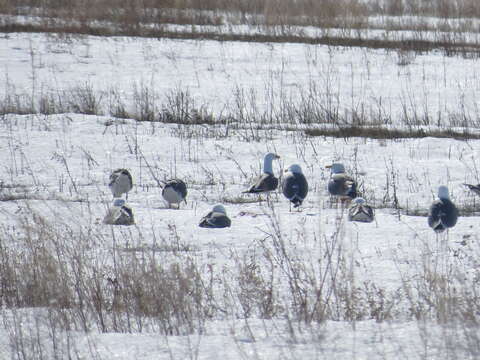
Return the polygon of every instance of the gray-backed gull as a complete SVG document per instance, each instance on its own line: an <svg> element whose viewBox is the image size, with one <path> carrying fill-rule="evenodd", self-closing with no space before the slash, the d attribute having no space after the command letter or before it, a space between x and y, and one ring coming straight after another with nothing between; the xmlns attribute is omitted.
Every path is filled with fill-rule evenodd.
<svg viewBox="0 0 480 360"><path fill-rule="evenodd" d="M343 164L339 163L334 163L331 165L325 166L331 170L331 175L328 184L328 190L331 195L336 197L343 201L349 201L357 197L356 183L352 178L345 173L345 168Z"/></svg>

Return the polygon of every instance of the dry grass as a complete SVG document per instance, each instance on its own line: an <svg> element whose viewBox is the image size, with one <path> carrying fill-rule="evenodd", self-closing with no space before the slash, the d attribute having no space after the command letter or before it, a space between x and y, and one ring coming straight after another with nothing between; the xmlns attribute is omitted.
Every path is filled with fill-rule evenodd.
<svg viewBox="0 0 480 360"><path fill-rule="evenodd" d="M57 93L41 93L35 98L27 94L16 94L13 88L0 102L0 115L17 114L31 114L80 113L90 115L109 115L114 118L129 119L140 121L178 124L187 126L176 129L177 135L187 137L212 137L221 138L228 137L232 130L240 130L239 134L247 141L261 141L274 129L294 131L302 131L308 136L322 136L342 138L359 137L378 139L422 138L427 137L464 139L480 139L478 131L480 115L470 112L467 115L465 107L460 106L457 113L439 114L435 121L428 116L428 112L423 115L417 108L405 109L400 118L395 118L385 110L368 110L368 104L363 104L348 110L335 99L335 95L322 93L314 88L310 89L297 101L284 99L278 103L268 103L264 112L259 111L256 98L243 92L234 92L235 105L219 114L214 114L210 109L210 104L198 104L188 91L174 89L167 93L162 102L156 90L144 84L134 84L132 98L120 97L118 89L103 90L93 89L92 84L86 83ZM116 122L106 122L106 127Z"/></svg>
<svg viewBox="0 0 480 360"><path fill-rule="evenodd" d="M18 228L2 230L0 248L0 268L3 274L0 283L0 297L5 307L12 309L35 307L48 308L62 318L62 329L97 330L103 332L135 332L152 331L170 335L201 333L207 319L221 319L228 314L268 319L288 316L291 320L309 323L331 320L350 322L371 319L381 321L401 318L436 318L443 322L455 319L477 319L477 314L466 311L473 306L480 308L478 297L470 296L468 282L476 279L462 279L462 285L448 273L442 274L428 265L435 261L435 252L426 252L431 259L425 262L425 267L416 270L423 274L417 282L405 284L405 288L392 292L387 291L373 281L359 284L353 275L354 260L349 257L343 224L337 223L337 230L330 235L315 234L314 249L308 254L300 254L299 244L307 243L311 234L300 232L292 238L285 238L272 204L266 215L270 230L250 251L230 255L233 265L226 268L198 264L195 254L182 248L166 252L173 244L157 247L128 249L114 244L137 243L135 233L112 229L111 237L91 227L80 232L58 221L53 222L45 219L28 206L23 209ZM405 312L406 301L412 305L409 311ZM444 308L447 303L456 307ZM398 296L404 291L405 297Z"/></svg>
<svg viewBox="0 0 480 360"><path fill-rule="evenodd" d="M79 234L67 225L55 226L29 208L33 216L19 219L21 232L16 234L4 230L0 247L0 266L2 273L0 295L3 304L9 308L44 307L63 314L63 329L75 328L87 331L94 328L102 332L131 332L153 327L163 334L181 334L201 331L202 322L209 316L207 295L209 291L209 285L203 282L197 267L192 260L173 251L174 261L165 261L166 255L147 250L126 252L121 248L114 247L106 258L99 253L91 253L92 246L111 241L98 232L91 236ZM20 246L16 250L13 242Z"/></svg>
<svg viewBox="0 0 480 360"><path fill-rule="evenodd" d="M315 129L306 130L305 133L310 136L324 136L341 138L360 137L376 139L393 139L416 138L434 137L437 138L452 138L460 140L473 139L480 139L480 134L469 132L467 128L461 132L450 129L438 129L426 130L421 128L401 129L392 129L384 127L373 127L347 126L346 127Z"/></svg>
<svg viewBox="0 0 480 360"><path fill-rule="evenodd" d="M375 0L367 2L356 0L324 0L320 2L301 0L294 2L279 0L246 1L240 0L229 1L225 0L209 0L200 2L191 0L167 0L157 1L149 0L140 2L133 0L97 0L94 7L87 1L47 1L39 3L29 0L8 0L1 3L0 8L3 13L57 17L80 21L84 23L91 21L115 21L119 23L132 26L139 22L150 22L154 21L160 23L173 20L178 23L182 20L189 23L206 24L215 24L219 17L231 13L238 13L246 21L257 21L262 17L267 22L276 23L280 20L294 18L305 23L311 24L330 19L344 19L348 17L356 17L368 15L388 15L399 16L403 15L434 16L445 18L472 17L480 17L480 4L474 0L439 0L435 1L411 0L407 1L391 0Z"/></svg>
<svg viewBox="0 0 480 360"><path fill-rule="evenodd" d="M129 249L115 246L127 240L133 244L138 243L135 234L128 230L124 232L112 229L111 237L93 228L78 231L61 222L48 220L26 205L16 230L3 229L0 245L0 268L3 274L0 283L0 298L7 309L32 308L47 308L60 320L60 328L88 331L95 329L101 332L136 332L151 331L168 335L202 333L205 321L212 318L221 319L227 314L268 319L289 315L293 321L320 322L330 319L348 321L375 318L379 320L393 317L382 304L389 303L394 304L394 299L379 298L380 291L369 286L362 289L355 287L349 273L349 262L343 253L341 228L330 237L321 239L323 255L320 262L302 262L295 250L294 239L284 239L275 213L266 214L271 223L271 234L257 244L259 251L231 255L234 265L228 269L199 264L193 253L180 249L165 252L172 244L159 247Z"/></svg>
<svg viewBox="0 0 480 360"><path fill-rule="evenodd" d="M47 1L40 4L22 0L11 0L0 4L0 13L14 15L32 16L34 20L26 23L5 19L0 22L0 32L46 32L108 36L118 35L191 39L213 39L225 41L274 42L292 42L338 46L379 48L421 51L440 50L449 55L459 54L470 57L479 57L480 43L466 41L464 33L477 31L471 19L480 16L480 6L474 0L438 1L426 2L418 0L403 2L397 0L371 1L367 4L359 0L327 0L319 2L304 0L293 2L282 0L264 0L260 2L237 0L233 2L222 0L211 0L201 3L190 1L144 1L124 0L120 2L111 0L96 1L94 7L88 2L66 2ZM198 30L197 25L222 25L227 23L246 25L264 30L261 35L236 34L230 31L214 33ZM376 28L390 31L409 30L418 35L406 41L402 39L372 38L363 35L362 31ZM314 26L320 29L341 29L341 35L330 35L327 30L322 36L310 37L303 36L302 26ZM406 15L415 16L418 20L390 21L379 24L369 18L390 15L397 17ZM192 25L188 31L173 31L166 29L165 24ZM435 40L430 40L421 35L422 30L436 33ZM421 17L431 17L444 20L431 23L426 19L421 21ZM439 31L454 32L455 36L444 36ZM457 21L457 25L449 24L449 19Z"/></svg>
<svg viewBox="0 0 480 360"><path fill-rule="evenodd" d="M232 41L270 43L294 43L348 47L356 47L376 49L386 49L402 51L413 51L417 53L424 53L435 50L441 51L448 56L460 55L465 58L480 58L480 44L456 38L443 37L434 40L422 39L383 39L358 36L337 36L326 33L316 37L306 37L294 30L261 34L216 33L196 30L192 31L171 31L161 28L153 28L140 25L132 29L115 28L111 26L107 26L61 25L7 24L0 24L0 32L23 32L34 33L38 32L51 33L76 34L99 36L128 36L182 39Z"/></svg>

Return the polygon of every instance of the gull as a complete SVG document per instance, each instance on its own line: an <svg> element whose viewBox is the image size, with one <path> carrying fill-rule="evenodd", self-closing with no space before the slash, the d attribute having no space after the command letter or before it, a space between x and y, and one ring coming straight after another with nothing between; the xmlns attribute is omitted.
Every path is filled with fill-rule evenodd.
<svg viewBox="0 0 480 360"><path fill-rule="evenodd" d="M436 233L440 233L451 227L455 226L458 218L458 211L456 207L450 199L448 187L444 186L440 186L438 189L438 198L432 204L429 211L428 220L429 225Z"/></svg>
<svg viewBox="0 0 480 360"><path fill-rule="evenodd" d="M163 197L167 202L170 209L171 204L177 204L177 208L179 208L182 201L186 203L187 189L185 182L179 179L173 179L166 181L162 191Z"/></svg>
<svg viewBox="0 0 480 360"><path fill-rule="evenodd" d="M274 176L272 168L272 160L281 158L277 155L269 152L264 157L263 173L257 179L255 183L251 185L249 189L242 193L264 193L276 190L278 185L278 178Z"/></svg>
<svg viewBox="0 0 480 360"><path fill-rule="evenodd" d="M133 183L132 176L128 170L124 169L115 169L110 176L109 186L114 198L119 198L125 193L128 200L128 192L133 188Z"/></svg>
<svg viewBox="0 0 480 360"><path fill-rule="evenodd" d="M292 164L287 169L282 181L282 190L285 197L293 203L295 208L298 208L306 197L308 193L308 184L306 179L302 172L300 165L296 164Z"/></svg>
<svg viewBox="0 0 480 360"><path fill-rule="evenodd" d="M117 198L115 199L112 207L108 211L103 220L103 223L109 225L132 225L135 223L132 208L125 204L125 200Z"/></svg>
<svg viewBox="0 0 480 360"><path fill-rule="evenodd" d="M470 189L471 191L480 196L480 184L475 185L469 184L464 183L463 185L464 185Z"/></svg>
<svg viewBox="0 0 480 360"><path fill-rule="evenodd" d="M338 198L343 202L346 201L348 202L357 197L356 183L353 179L345 173L345 168L343 164L339 163L334 163L331 165L326 166L326 168L330 168L331 172L330 179L328 183L328 190L331 195Z"/></svg>
<svg viewBox="0 0 480 360"><path fill-rule="evenodd" d="M223 228L231 226L231 221L228 217L225 209L223 205L217 203L213 208L208 214L201 219L199 226L205 228Z"/></svg>
<svg viewBox="0 0 480 360"><path fill-rule="evenodd" d="M374 211L372 207L366 204L365 198L360 197L356 197L353 201L348 211L348 220L358 222L364 222L368 223L374 221Z"/></svg>

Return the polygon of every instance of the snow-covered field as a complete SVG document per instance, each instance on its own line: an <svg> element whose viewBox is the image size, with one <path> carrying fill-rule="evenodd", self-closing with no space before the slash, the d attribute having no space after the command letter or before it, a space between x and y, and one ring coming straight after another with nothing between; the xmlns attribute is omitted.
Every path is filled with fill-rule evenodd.
<svg viewBox="0 0 480 360"><path fill-rule="evenodd" d="M475 196L461 184L480 182L477 163L480 141L430 138L399 140L342 139L309 137L298 131L231 129L222 126L162 124L70 113L53 115L3 115L0 122L0 198L1 248L18 255L46 244L31 244L28 239L45 239L44 232L30 229L46 222L45 231L68 243L58 245L66 262L77 259L76 249L101 272L116 266L114 255L158 257L160 263L192 262L204 281L212 276L212 298L216 308L189 331L180 327L179 334L159 330L153 325L117 333L109 323L103 333L95 324L86 331L55 326L48 307L11 310L2 291L3 323L0 347L1 358L48 358L109 359L287 359L477 358L478 354L478 302L474 286L478 276L478 216L463 216L449 233L437 237L427 225L425 215L439 185L449 185L452 199L466 214L475 215ZM173 88L188 89L199 104L207 104L217 112L229 104L235 88L252 89L263 95L275 87L279 92L306 86L312 82L329 86L343 104L386 101L393 114L402 112L402 102L408 99L431 112L459 110L459 99L475 108L475 93L480 87L477 62L432 54L416 57L412 65L398 66L396 55L382 51L325 48L319 46L83 37L66 42L47 35L9 34L0 39L0 65L4 79L19 92L44 91L65 88L87 81L100 92L112 87L129 97L134 83L149 82L161 97ZM293 210L280 192L267 201L253 201L257 196L241 194L261 170L263 155L271 150L282 157L273 165L276 175L293 162L301 165L311 189L300 211ZM359 183L363 196L377 208L374 224L347 223L344 211L332 205L326 190L329 163L340 160ZM135 181L128 200L135 214L136 226L113 227L100 224L112 198L107 185L110 172L119 167L129 168ZM165 207L158 181L174 177L184 179L188 186L187 202L178 210ZM232 221L232 228L216 230L198 228L198 221L217 203L223 203ZM303 291L326 307L325 322L299 319L297 297ZM244 303L272 285L274 309L263 317L258 307ZM304 305L318 316L316 305ZM252 130L262 141L252 141ZM247 296L244 287L253 286Z"/></svg>
<svg viewBox="0 0 480 360"><path fill-rule="evenodd" d="M249 110L257 112L279 112L286 102L294 104L299 102L318 101L341 113L355 111L377 117L379 121L429 125L449 125L453 118L476 119L478 92L480 88L480 66L476 60L457 57L445 57L435 52L423 55L405 52L296 44L283 44L207 41L196 40L142 39L116 37L106 38L15 33L3 35L0 39L0 78L4 86L0 87L0 99L22 97L36 106L42 95L57 98L67 91L79 87L91 89L96 96L103 113L108 113L110 103L120 100L130 111L134 106L136 93L146 87L159 109L172 93L180 90L189 93L198 108L204 107L218 116L240 112L239 102Z"/></svg>

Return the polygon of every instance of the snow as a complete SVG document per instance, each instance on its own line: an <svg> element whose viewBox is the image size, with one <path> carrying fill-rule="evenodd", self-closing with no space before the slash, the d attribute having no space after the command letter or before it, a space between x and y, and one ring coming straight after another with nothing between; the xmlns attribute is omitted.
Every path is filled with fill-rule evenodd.
<svg viewBox="0 0 480 360"><path fill-rule="evenodd" d="M134 94L144 87L150 90L157 103L164 103L173 91L181 90L191 95L197 108L204 106L216 115L238 113L238 100L245 101L245 110L255 110L260 113L279 107L285 99L295 104L312 94L316 101L350 111L362 110L367 114L381 114L386 119L391 118L398 123L407 115L412 120L429 118L430 124L436 124L441 114L440 124L450 126L449 116L475 118L480 80L480 66L476 60L456 57L445 57L437 53L421 55L396 53L391 51L356 48L341 48L301 44L283 44L157 39L141 39L118 37L107 38L84 36L68 36L21 33L11 33L0 38L0 78L6 86L0 88L0 98L22 94L28 98L51 94L56 97L79 86L90 86L99 99L106 103L113 100L115 91L131 110L134 105ZM398 66L404 61L408 63L404 66ZM244 94L244 98L239 98L238 94ZM108 111L104 103L104 112Z"/></svg>
<svg viewBox="0 0 480 360"><path fill-rule="evenodd" d="M476 275L475 255L479 253L477 230L478 216L463 216L449 234L437 237L427 225L425 215L439 185L448 185L454 202L461 207L475 205L475 197L463 186L464 182L478 183L480 141L430 138L393 140L314 138L300 132L275 129L257 131L262 141L250 141L251 129L231 129L227 138L222 126L162 124L115 119L105 116L73 114L43 115L5 115L0 120L0 197L19 196L27 199L1 202L0 220L6 233L18 231L19 220L33 208L59 229L66 223L73 231L98 234L108 241L115 232L118 247L133 251L140 249L163 250L179 245L202 269L209 266L234 282L235 260L273 248L275 217L289 254L293 254L317 275L325 264L317 265L340 228L339 242L346 255L346 265L355 285L374 284L392 296L398 292L405 311L390 320L332 321L307 325L278 316L271 319L243 318L241 311L205 321L203 334L165 335L147 331L132 334L71 331L59 331L62 347L54 349L48 327L48 311L41 309L18 310L27 334L41 333L47 351L77 351L81 359L200 359L359 358L408 358L435 359L453 356L476 358L479 352L471 343L479 331L455 322L444 324L431 320L415 321L409 312L404 286L419 284L426 268L461 279ZM413 66L399 67L393 54L380 50L340 49L294 44L264 44L83 37L66 42L42 34L10 34L0 39L0 66L4 77L18 91L30 93L34 89L63 89L88 80L98 92L114 86L128 97L134 83L146 81L163 95L174 88L189 89L199 104L209 104L218 111L231 101L233 88L254 89L260 93L267 87L297 88L314 81L321 87L330 81L341 102L375 101L386 98L393 112L401 112L401 100L408 96L434 110L455 111L459 96L474 105L479 82L477 62L432 54L417 56ZM265 153L271 151L282 157L272 165L276 175L292 163L300 163L311 188L301 211L292 210L282 194L273 194L270 202L241 202L256 197L241 194L260 171ZM345 223L345 213L331 204L325 187L330 172L324 167L334 161L344 162L348 172L356 176L365 199L376 207L376 221L371 224ZM112 200L107 180L112 170L121 167L129 168L135 181L128 200L135 214L136 226L128 228L103 226L100 222ZM158 181L174 177L184 179L188 187L187 203L178 210L166 209ZM217 203L224 203L233 226L227 230L198 229L198 221ZM12 326L11 310L4 307L0 354L9 357L18 327ZM107 256L113 243L92 240L92 249ZM276 279L279 292L286 291L285 278ZM395 195L402 210L393 209Z"/></svg>

